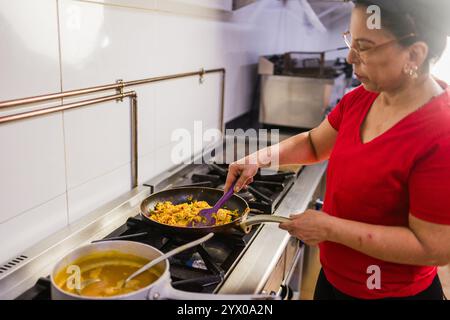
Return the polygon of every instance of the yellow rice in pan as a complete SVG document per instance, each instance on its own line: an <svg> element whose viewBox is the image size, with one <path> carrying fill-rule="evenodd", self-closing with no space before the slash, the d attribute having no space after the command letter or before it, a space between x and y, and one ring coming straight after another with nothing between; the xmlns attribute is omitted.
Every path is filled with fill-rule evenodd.
<svg viewBox="0 0 450 320"><path fill-rule="evenodd" d="M204 209L212 208L206 201L194 201L190 203L186 203L175 205L169 201L157 203L154 210L150 212L149 217L153 220L160 223L173 226L182 227L187 227L193 221L195 226L196 223L202 222L203 217L199 216L199 212ZM235 220L239 215L238 210L219 209L217 213L212 216L216 219L216 226L228 224Z"/></svg>

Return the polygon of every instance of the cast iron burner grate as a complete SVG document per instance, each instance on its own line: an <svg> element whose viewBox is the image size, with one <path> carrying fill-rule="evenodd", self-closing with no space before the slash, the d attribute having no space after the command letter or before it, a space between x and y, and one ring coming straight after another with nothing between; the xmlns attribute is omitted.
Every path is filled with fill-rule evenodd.
<svg viewBox="0 0 450 320"><path fill-rule="evenodd" d="M258 213L273 214L282 200L294 183L298 176L299 172L287 171L289 172L274 172L269 174L265 174L260 172L254 178L254 182L249 186L247 190L243 190L237 194L245 199L254 213ZM223 189L225 184L228 171L228 165L220 165L213 163L212 164L194 165L192 169L184 178L172 187L191 187L193 186Z"/></svg>

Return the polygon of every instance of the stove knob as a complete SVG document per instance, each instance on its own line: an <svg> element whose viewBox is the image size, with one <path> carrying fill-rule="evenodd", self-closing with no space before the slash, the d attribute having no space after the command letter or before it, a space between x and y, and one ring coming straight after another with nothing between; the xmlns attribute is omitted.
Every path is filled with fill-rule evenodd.
<svg viewBox="0 0 450 320"><path fill-rule="evenodd" d="M280 296L282 299L283 300L293 300L293 291L290 287L286 285L282 285L281 287L281 291Z"/></svg>

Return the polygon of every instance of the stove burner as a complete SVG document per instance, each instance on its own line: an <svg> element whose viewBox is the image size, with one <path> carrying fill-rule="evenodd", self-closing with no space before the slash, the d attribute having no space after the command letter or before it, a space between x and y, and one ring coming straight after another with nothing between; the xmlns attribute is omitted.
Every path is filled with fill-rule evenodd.
<svg viewBox="0 0 450 320"><path fill-rule="evenodd" d="M257 200L254 195L250 192L246 190L245 190L238 192L238 195L248 202L253 202L257 201Z"/></svg>
<svg viewBox="0 0 450 320"><path fill-rule="evenodd" d="M299 172L287 171L289 172L275 172L260 171L254 178L254 182L249 186L247 190L242 190L237 194L247 201L252 212L257 212L267 214L273 214L276 208L295 181ZM192 169L176 187L201 186L214 188L223 190L225 185L226 178L228 174L228 165L221 165L213 163L202 165L194 165Z"/></svg>

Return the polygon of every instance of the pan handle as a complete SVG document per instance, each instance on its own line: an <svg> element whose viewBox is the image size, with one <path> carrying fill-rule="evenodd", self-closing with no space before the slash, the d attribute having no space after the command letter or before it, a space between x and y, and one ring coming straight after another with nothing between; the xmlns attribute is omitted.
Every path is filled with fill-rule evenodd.
<svg viewBox="0 0 450 320"><path fill-rule="evenodd" d="M217 294L197 293L187 292L175 289L167 282L163 287L161 291L157 293L155 292L150 293L148 297L150 301L151 300L164 300L168 299L173 300L280 300L281 298L275 295L259 294L240 294L242 295L234 294Z"/></svg>
<svg viewBox="0 0 450 320"><path fill-rule="evenodd" d="M240 223L240 227L246 232L254 225L260 224L263 223L278 223L278 224L287 222L292 221L288 218L274 215L259 215L245 219Z"/></svg>

